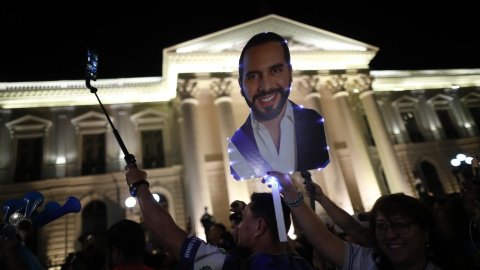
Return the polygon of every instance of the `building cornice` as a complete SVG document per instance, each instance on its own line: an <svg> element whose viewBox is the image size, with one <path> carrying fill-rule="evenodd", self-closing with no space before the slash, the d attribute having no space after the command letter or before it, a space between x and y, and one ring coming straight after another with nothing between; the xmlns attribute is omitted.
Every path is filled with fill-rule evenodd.
<svg viewBox="0 0 480 270"><path fill-rule="evenodd" d="M76 80L70 81L21 82L5 83L0 83L0 108L4 109L42 107L72 106L99 104L95 97L85 85L85 81ZM150 77L146 78L127 78L98 80L92 83L95 87L99 89L97 93L103 104L135 103L140 102L150 102L167 101L174 97L161 92L162 79L159 77Z"/></svg>
<svg viewBox="0 0 480 270"><path fill-rule="evenodd" d="M373 90L378 91L394 91L409 90L432 89L437 89L457 87L480 87L480 69L453 69L449 70L420 70L410 71L406 70L400 71L391 70L385 71L373 71L369 72L375 77L372 86Z"/></svg>

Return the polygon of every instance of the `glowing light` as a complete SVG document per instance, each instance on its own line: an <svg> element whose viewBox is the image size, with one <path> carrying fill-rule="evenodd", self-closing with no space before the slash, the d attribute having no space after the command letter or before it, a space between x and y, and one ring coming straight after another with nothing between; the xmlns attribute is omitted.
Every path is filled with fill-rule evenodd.
<svg viewBox="0 0 480 270"><path fill-rule="evenodd" d="M276 177L272 176L267 176L269 177L265 178L265 183L268 184L268 185L274 187L272 186L277 186L278 184L278 179Z"/></svg>
<svg viewBox="0 0 480 270"><path fill-rule="evenodd" d="M56 164L65 164L66 162L66 158L64 157L57 157L56 162Z"/></svg>
<svg viewBox="0 0 480 270"><path fill-rule="evenodd" d="M464 126L466 128L471 128L471 124L469 123L465 123Z"/></svg>
<svg viewBox="0 0 480 270"><path fill-rule="evenodd" d="M452 85L451 89L452 88L453 89L457 89L461 88L457 85Z"/></svg>
<svg viewBox="0 0 480 270"><path fill-rule="evenodd" d="M452 159L451 161L451 165L452 165L456 167L460 165L461 163L461 161L457 159Z"/></svg>
<svg viewBox="0 0 480 270"><path fill-rule="evenodd" d="M155 194L152 194L155 200L158 202L160 201L160 197L159 194L153 193Z"/></svg>
<svg viewBox="0 0 480 270"><path fill-rule="evenodd" d="M299 105L301 106L299 107L303 109L305 107L303 105Z"/></svg>
<svg viewBox="0 0 480 270"><path fill-rule="evenodd" d="M294 229L294 226L293 225L291 226L290 227L288 234L289 237L294 240L297 238L297 234L296 236Z"/></svg>
<svg viewBox="0 0 480 270"><path fill-rule="evenodd" d="M473 157L467 157L465 160L466 163L470 165L471 163L472 165Z"/></svg>
<svg viewBox="0 0 480 270"><path fill-rule="evenodd" d="M329 150L329 146L326 146L326 150Z"/></svg>
<svg viewBox="0 0 480 270"><path fill-rule="evenodd" d="M131 208L135 206L136 204L136 199L133 197L128 197L125 201L125 205L126 207Z"/></svg>
<svg viewBox="0 0 480 270"><path fill-rule="evenodd" d="M360 91L357 89L353 89L354 94L355 93L358 93Z"/></svg>
<svg viewBox="0 0 480 270"><path fill-rule="evenodd" d="M465 161L466 157L466 155L462 154L457 154L456 158L460 161Z"/></svg>
<svg viewBox="0 0 480 270"><path fill-rule="evenodd" d="M322 169L323 168L318 168L318 171L321 171Z"/></svg>

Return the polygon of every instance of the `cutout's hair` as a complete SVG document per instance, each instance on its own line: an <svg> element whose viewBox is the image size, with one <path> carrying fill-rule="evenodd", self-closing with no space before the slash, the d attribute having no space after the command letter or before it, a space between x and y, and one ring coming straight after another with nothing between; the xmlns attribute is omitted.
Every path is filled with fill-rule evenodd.
<svg viewBox="0 0 480 270"><path fill-rule="evenodd" d="M244 69L243 66L243 62L246 51L251 48L258 45L273 41L281 44L283 48L284 52L284 57L289 67L290 65L290 52L287 43L286 39L279 35L273 32L263 32L258 34L257 34L250 39L244 47L241 53L239 60L239 76L241 80L242 78Z"/></svg>

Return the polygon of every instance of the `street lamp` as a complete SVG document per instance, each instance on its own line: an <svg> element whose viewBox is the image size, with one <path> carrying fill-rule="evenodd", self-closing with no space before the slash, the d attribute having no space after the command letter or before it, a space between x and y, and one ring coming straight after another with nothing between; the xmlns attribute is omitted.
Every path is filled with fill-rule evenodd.
<svg viewBox="0 0 480 270"><path fill-rule="evenodd" d="M457 181L460 185L460 180L458 176L459 172L462 175L464 180L470 180L474 177L471 166L472 165L473 157L466 156L465 154L460 153L456 155L456 158L451 159L450 164L455 167L452 171L452 173L456 178Z"/></svg>
<svg viewBox="0 0 480 270"><path fill-rule="evenodd" d="M135 206L137 202L135 197L129 196L131 197L126 198L125 201L125 205L126 207L131 209ZM155 200L158 202L160 201L160 197L159 194L153 193L155 194L152 194Z"/></svg>

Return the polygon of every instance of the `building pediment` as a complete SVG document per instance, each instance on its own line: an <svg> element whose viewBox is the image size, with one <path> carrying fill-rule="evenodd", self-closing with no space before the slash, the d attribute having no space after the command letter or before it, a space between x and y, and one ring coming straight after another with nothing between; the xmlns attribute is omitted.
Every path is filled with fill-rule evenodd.
<svg viewBox="0 0 480 270"><path fill-rule="evenodd" d="M233 52L239 53L250 38L254 35L264 31L274 32L279 34L287 39L291 52L304 51L377 51L379 48L334 33L317 28L295 21L273 14L229 28L192 40L176 45L166 49L168 53L210 53Z"/></svg>
<svg viewBox="0 0 480 270"><path fill-rule="evenodd" d="M42 137L46 135L48 131L52 124L52 122L48 120L29 114L9 122L4 125L9 129L9 131L11 136L14 137L25 138L38 137Z"/></svg>
<svg viewBox="0 0 480 270"><path fill-rule="evenodd" d="M91 111L76 117L71 120L72 125L74 125L77 134L99 134L107 132L109 129L109 123L105 115L94 111ZM109 116L112 122L115 120Z"/></svg>

